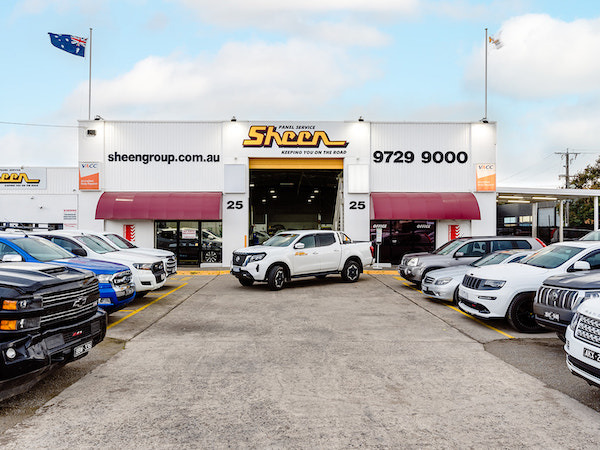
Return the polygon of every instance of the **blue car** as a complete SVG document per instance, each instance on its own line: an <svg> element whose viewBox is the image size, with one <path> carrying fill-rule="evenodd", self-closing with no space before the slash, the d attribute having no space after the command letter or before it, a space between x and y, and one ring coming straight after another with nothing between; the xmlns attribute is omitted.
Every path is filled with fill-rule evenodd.
<svg viewBox="0 0 600 450"><path fill-rule="evenodd" d="M131 272L125 265L76 256L63 248L45 239L20 233L5 233L0 233L0 261L17 261L51 263L68 266L93 272L98 277L100 294L99 307L110 313L121 309L134 299L136 293Z"/></svg>

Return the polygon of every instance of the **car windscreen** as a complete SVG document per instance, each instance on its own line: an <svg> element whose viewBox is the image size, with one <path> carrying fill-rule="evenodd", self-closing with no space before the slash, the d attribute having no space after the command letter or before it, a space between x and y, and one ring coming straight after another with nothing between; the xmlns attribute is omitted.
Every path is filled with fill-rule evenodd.
<svg viewBox="0 0 600 450"><path fill-rule="evenodd" d="M283 233L285 234L277 234L266 241L261 245L268 246L281 247L285 247L291 244L298 236L298 234Z"/></svg>
<svg viewBox="0 0 600 450"><path fill-rule="evenodd" d="M107 239L119 248L124 249L136 248L138 247L127 240L115 234L107 234L105 235L104 235Z"/></svg>
<svg viewBox="0 0 600 450"><path fill-rule="evenodd" d="M15 239L10 242L17 246L37 260L43 262L47 262L55 260L75 257L76 256L59 246L45 239L41 238L28 237L26 238Z"/></svg>
<svg viewBox="0 0 600 450"><path fill-rule="evenodd" d="M457 239L458 240L451 241L443 245L437 249L432 252L434 254L445 255L449 254L453 252L460 246L466 242L465 240Z"/></svg>
<svg viewBox="0 0 600 450"><path fill-rule="evenodd" d="M580 240L587 241L585 240L594 241L600 241L600 231L593 231L580 238Z"/></svg>
<svg viewBox="0 0 600 450"><path fill-rule="evenodd" d="M75 239L85 245L90 249L95 252L101 254L118 251L115 248L104 242L100 239L93 236L83 235L85 236L75 236Z"/></svg>
<svg viewBox="0 0 600 450"><path fill-rule="evenodd" d="M509 253L493 253L482 257L470 264L477 267L488 265L499 264L510 257L512 255Z"/></svg>
<svg viewBox="0 0 600 450"><path fill-rule="evenodd" d="M584 250L584 248L571 246L558 245L549 246L537 252L522 262L524 264L542 268L554 269L558 267L570 259Z"/></svg>

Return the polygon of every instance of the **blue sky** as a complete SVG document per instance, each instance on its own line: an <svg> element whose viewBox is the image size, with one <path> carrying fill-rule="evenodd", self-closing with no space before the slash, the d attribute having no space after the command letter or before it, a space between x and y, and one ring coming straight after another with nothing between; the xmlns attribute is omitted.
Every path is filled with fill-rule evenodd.
<svg viewBox="0 0 600 450"><path fill-rule="evenodd" d="M88 116L88 60L52 47L47 32L88 37L92 27L92 117L97 114L109 120L228 120L234 115L241 120L355 120L359 115L371 121L477 121L484 116L484 48L485 27L504 44L499 48L488 46L488 119L498 123L498 184L505 186L559 187L564 161L554 152L580 152L571 169L576 172L600 157L600 58L600 6L596 1L514 0L492 1L456 0L439 1L419 0L222 0L218 2L201 0L3 0L0 4L0 19L5 38L0 42L2 99L0 106L0 166L75 166L77 162L77 121Z"/></svg>

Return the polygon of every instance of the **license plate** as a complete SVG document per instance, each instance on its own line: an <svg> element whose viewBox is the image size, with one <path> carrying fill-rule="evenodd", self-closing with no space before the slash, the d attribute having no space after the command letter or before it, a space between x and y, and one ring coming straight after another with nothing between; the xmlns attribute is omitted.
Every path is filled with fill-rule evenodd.
<svg viewBox="0 0 600 450"><path fill-rule="evenodd" d="M73 357L77 357L81 355L90 351L92 347L92 340L74 348L73 353Z"/></svg>
<svg viewBox="0 0 600 450"><path fill-rule="evenodd" d="M600 353L594 351L586 348L584 348L583 351L583 356L596 361L600 362Z"/></svg>
<svg viewBox="0 0 600 450"><path fill-rule="evenodd" d="M559 322L560 316L558 313L554 312L547 311L545 312L544 313L544 317L550 320L557 322Z"/></svg>

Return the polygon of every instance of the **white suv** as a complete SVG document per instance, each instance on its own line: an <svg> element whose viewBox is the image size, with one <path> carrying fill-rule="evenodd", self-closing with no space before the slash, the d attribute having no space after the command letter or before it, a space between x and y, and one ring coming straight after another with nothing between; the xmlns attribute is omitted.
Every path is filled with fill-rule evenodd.
<svg viewBox="0 0 600 450"><path fill-rule="evenodd" d="M572 241L554 244L538 251L521 262L512 264L480 267L470 269L465 276L459 288L458 297L460 309L476 317L485 319L498 318L506 318L515 329L522 332L537 332L545 330L534 320L533 303L536 292L546 278L563 273L600 268L600 242L588 241Z"/></svg>
<svg viewBox="0 0 600 450"><path fill-rule="evenodd" d="M59 230L55 231L30 233L45 238L78 256L85 256L93 259L119 263L128 266L131 271L137 292L142 294L149 291L162 287L166 279L166 275L163 262L160 258L141 254L130 253L116 249L99 238L78 231Z"/></svg>

